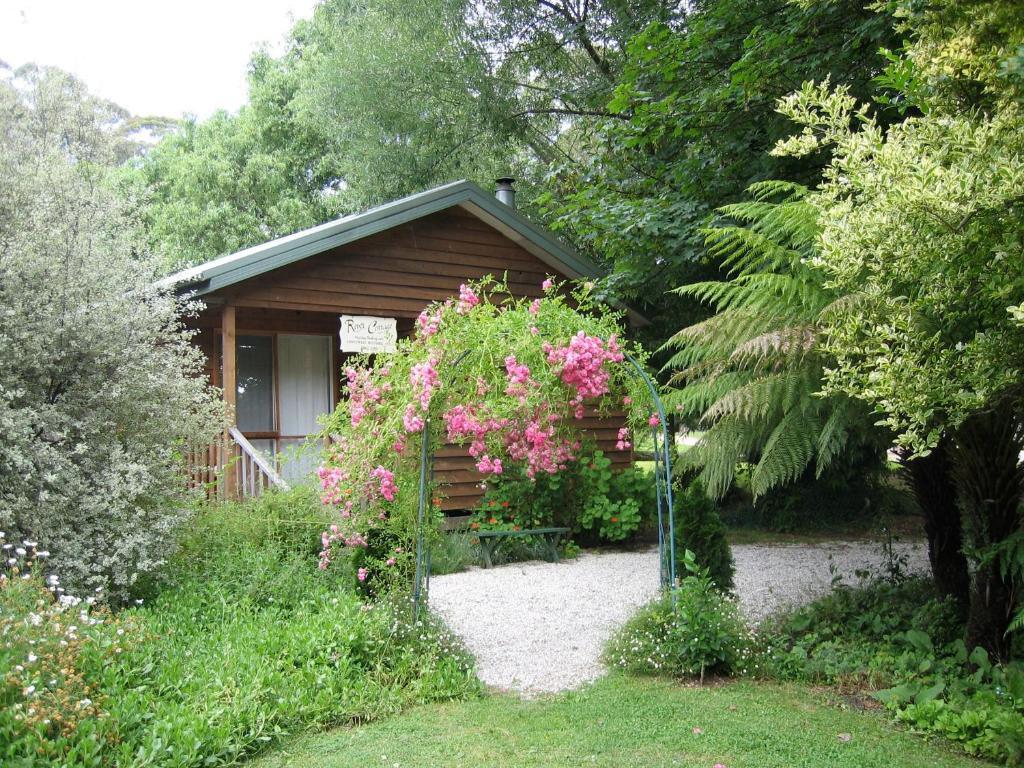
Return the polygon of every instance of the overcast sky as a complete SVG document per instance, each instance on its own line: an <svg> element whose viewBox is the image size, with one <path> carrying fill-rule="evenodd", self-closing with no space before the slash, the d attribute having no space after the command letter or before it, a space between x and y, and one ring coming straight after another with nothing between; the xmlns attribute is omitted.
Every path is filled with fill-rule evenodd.
<svg viewBox="0 0 1024 768"><path fill-rule="evenodd" d="M0 0L0 60L14 67L29 62L57 66L79 76L94 94L114 101L134 114L179 117L188 112L203 119L219 108L235 111L246 101L246 69L250 54L263 42L278 51L294 19L310 17L317 0L65 0Z"/></svg>

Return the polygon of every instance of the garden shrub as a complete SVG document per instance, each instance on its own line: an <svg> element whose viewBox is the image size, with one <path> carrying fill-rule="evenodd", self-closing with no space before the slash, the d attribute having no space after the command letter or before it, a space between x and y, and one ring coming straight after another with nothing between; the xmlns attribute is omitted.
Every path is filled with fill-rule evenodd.
<svg viewBox="0 0 1024 768"><path fill-rule="evenodd" d="M641 609L613 638L605 650L605 658L608 663L630 673L703 678L706 674L729 675L750 673L757 669L750 634L740 614L735 598L724 594L711 579L706 568L698 568L693 553L688 552L682 562L689 573L672 592Z"/></svg>
<svg viewBox="0 0 1024 768"><path fill-rule="evenodd" d="M431 575L442 575L464 571L470 566L479 564L481 560L478 543L471 531L451 531L440 536L430 552Z"/></svg>
<svg viewBox="0 0 1024 768"><path fill-rule="evenodd" d="M727 529L719 517L715 502L706 494L700 480L694 480L684 489L677 492L674 497L675 533L676 540L677 562L683 563L687 549L692 552L697 562L707 570L712 581L721 590L732 590L735 567L730 547L726 537Z"/></svg>
<svg viewBox="0 0 1024 768"><path fill-rule="evenodd" d="M773 677L868 688L896 719L917 730L939 734L961 744L967 753L1018 766L1024 756L1024 666L1016 662L995 665L981 647L969 651L961 638L964 630L955 602L939 597L931 581L911 579L898 582L879 580L853 588L842 584L830 595L790 613L773 618L759 629L757 641L765 674Z"/></svg>
<svg viewBox="0 0 1024 768"><path fill-rule="evenodd" d="M962 630L954 605L938 596L929 580L906 579L896 582L879 580L854 587L839 583L832 593L792 612L771 617L759 629L758 636L763 646L766 668L773 676L817 682L857 682L878 687L890 686L901 668L899 658L908 649L903 640L909 631L926 633L935 647L943 647L955 642Z"/></svg>
<svg viewBox="0 0 1024 768"><path fill-rule="evenodd" d="M631 468L614 473L611 468L611 460L600 451L596 451L591 458L580 462L582 504L578 520L579 529L594 533L600 541L615 542L627 540L637 532L647 516L651 514L654 498L653 482L642 470Z"/></svg>
<svg viewBox="0 0 1024 768"><path fill-rule="evenodd" d="M568 464L565 470L552 474L542 473L531 479L526 474L526 466L518 462L509 462L504 468L502 473L488 478L485 490L470 520L472 530L514 530L554 526L574 527L575 518L573 505L576 501L577 466L575 462Z"/></svg>
<svg viewBox="0 0 1024 768"><path fill-rule="evenodd" d="M110 618L108 610L99 607L94 594L83 600L65 594L54 578L44 581L37 571L36 553L46 554L28 542L5 542L2 534L0 540L4 545L4 563L0 569L0 671L0 765L25 768L39 764L63 765L65 757L72 753L81 756L80 764L102 764L99 756L116 741L116 734L103 719L106 695L94 670L102 670L102 659L119 654L138 634L133 622Z"/></svg>
<svg viewBox="0 0 1024 768"><path fill-rule="evenodd" d="M0 188L0 342L0 435L0 528L16 538L34 540L51 553L50 566L69 588L84 595L102 586L107 597L124 600L138 576L158 566L170 550L175 530L189 516L182 473L184 445L207 441L220 425L221 404L204 377L201 354L180 322L188 307L153 285L158 267L137 245L132 218L109 186L107 175L117 161L123 116L116 108L89 95L78 81L55 70L21 69L14 81L0 80L0 165L4 180Z"/></svg>
<svg viewBox="0 0 1024 768"><path fill-rule="evenodd" d="M881 514L902 515L917 512L912 496L890 470L881 466L877 459L865 458L849 462L833 464L819 477L812 471L808 471L790 484L772 489L755 501L750 486L750 469L742 466L736 473L736 482L721 502L720 514L729 527L746 527L785 533L828 530L850 526L866 528Z"/></svg>
<svg viewBox="0 0 1024 768"><path fill-rule="evenodd" d="M364 722L417 703L474 695L479 689L469 657L429 614L413 624L408 603L366 603L340 585L348 581L341 572L320 571L308 553L318 545L316 508L288 507L282 494L256 506L272 513L268 522L243 505L217 506L197 519L197 530L183 541L152 598L113 617L67 598L63 607L39 576L5 578L0 586L0 629L6 640L0 648L0 666L13 670L3 681L0 715L0 762L5 766L201 766L233 763L294 732L340 724Z"/></svg>
<svg viewBox="0 0 1024 768"><path fill-rule="evenodd" d="M655 493L651 476L641 468L633 467L613 472L611 460L600 450L585 451L578 459L566 463L565 469L553 474L539 474L532 478L527 477L523 464L509 463L501 474L488 480L486 490L469 523L474 530L515 530L555 526L569 527L582 543L621 542L634 537L642 525L653 516Z"/></svg>

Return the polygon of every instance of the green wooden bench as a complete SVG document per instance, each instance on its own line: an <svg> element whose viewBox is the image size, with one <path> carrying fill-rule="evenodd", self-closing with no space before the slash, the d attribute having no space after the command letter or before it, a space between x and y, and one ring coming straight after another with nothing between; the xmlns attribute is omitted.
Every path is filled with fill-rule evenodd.
<svg viewBox="0 0 1024 768"><path fill-rule="evenodd" d="M510 539L537 536L543 540L546 546L549 562L559 562L558 543L561 537L571 530L566 527L551 527L547 528L528 529L515 531L511 530L488 530L475 532L478 537L485 568L492 567L492 556L501 544Z"/></svg>

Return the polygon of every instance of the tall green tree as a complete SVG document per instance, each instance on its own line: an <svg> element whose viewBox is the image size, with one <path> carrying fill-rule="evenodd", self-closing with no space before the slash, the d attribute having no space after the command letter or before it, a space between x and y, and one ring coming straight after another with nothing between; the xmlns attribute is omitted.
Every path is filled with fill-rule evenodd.
<svg viewBox="0 0 1024 768"><path fill-rule="evenodd" d="M528 206L549 168L563 161L588 165L590 147L579 139L612 113L607 106L623 70L627 41L652 22L675 23L685 16L685 3L659 0L543 0L487 0L478 4L462 0L323 0L311 19L297 22L282 56L256 52L251 64L249 101L237 115L219 114L201 123L189 121L150 153L126 185L147 196L143 211L152 245L165 253L169 266L199 261L336 216L459 178L485 181L511 173L521 180L521 201Z"/></svg>
<svg viewBox="0 0 1024 768"><path fill-rule="evenodd" d="M990 557L1019 526L1024 477L1020 457L1024 444L1024 333L1014 313L1024 296L1024 104L1024 21L1015 2L962 3L938 0L927 4L901 3L895 7L910 44L886 74L901 100L918 114L887 128L844 87L809 84L784 102L783 112L803 127L801 132L779 146L776 153L804 155L828 148L833 154L820 189L809 199L819 212L821 252L816 262L830 286L852 297L834 310L827 324L828 348L836 363L827 371L825 393L845 393L872 405L910 455L924 456L937 447L948 452L964 518L966 548L975 562L968 620L968 640L1005 659L1010 649L1005 635L1018 588Z"/></svg>
<svg viewBox="0 0 1024 768"><path fill-rule="evenodd" d="M776 102L808 79L829 77L862 97L873 90L872 79L885 68L879 47L896 44L889 15L866 9L860 0L849 0L801 5L770 0L710 0L692 4L687 14L666 23L654 23L630 41L624 58L623 73L608 108L614 114L589 135L572 134L581 162L564 162L550 180L555 189L546 200L552 218L572 237L614 265L613 291L647 304L651 315L664 319L653 335L665 339L680 326L680 317L692 312L690 301L664 296L665 286L675 286L715 274L705 267L704 230L720 206L741 201L749 185L771 178L811 185L815 184L828 153L794 159L769 156L772 145L790 131L787 119L776 113Z"/></svg>

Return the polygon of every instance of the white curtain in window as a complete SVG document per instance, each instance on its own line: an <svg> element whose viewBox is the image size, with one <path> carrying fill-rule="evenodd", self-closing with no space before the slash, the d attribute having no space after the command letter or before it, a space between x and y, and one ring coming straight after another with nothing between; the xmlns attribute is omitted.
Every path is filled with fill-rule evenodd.
<svg viewBox="0 0 1024 768"><path fill-rule="evenodd" d="M278 339L278 362L280 409L279 434L291 436L306 435L318 431L317 417L330 411L331 391L330 368L330 337L319 336L281 335Z"/></svg>

